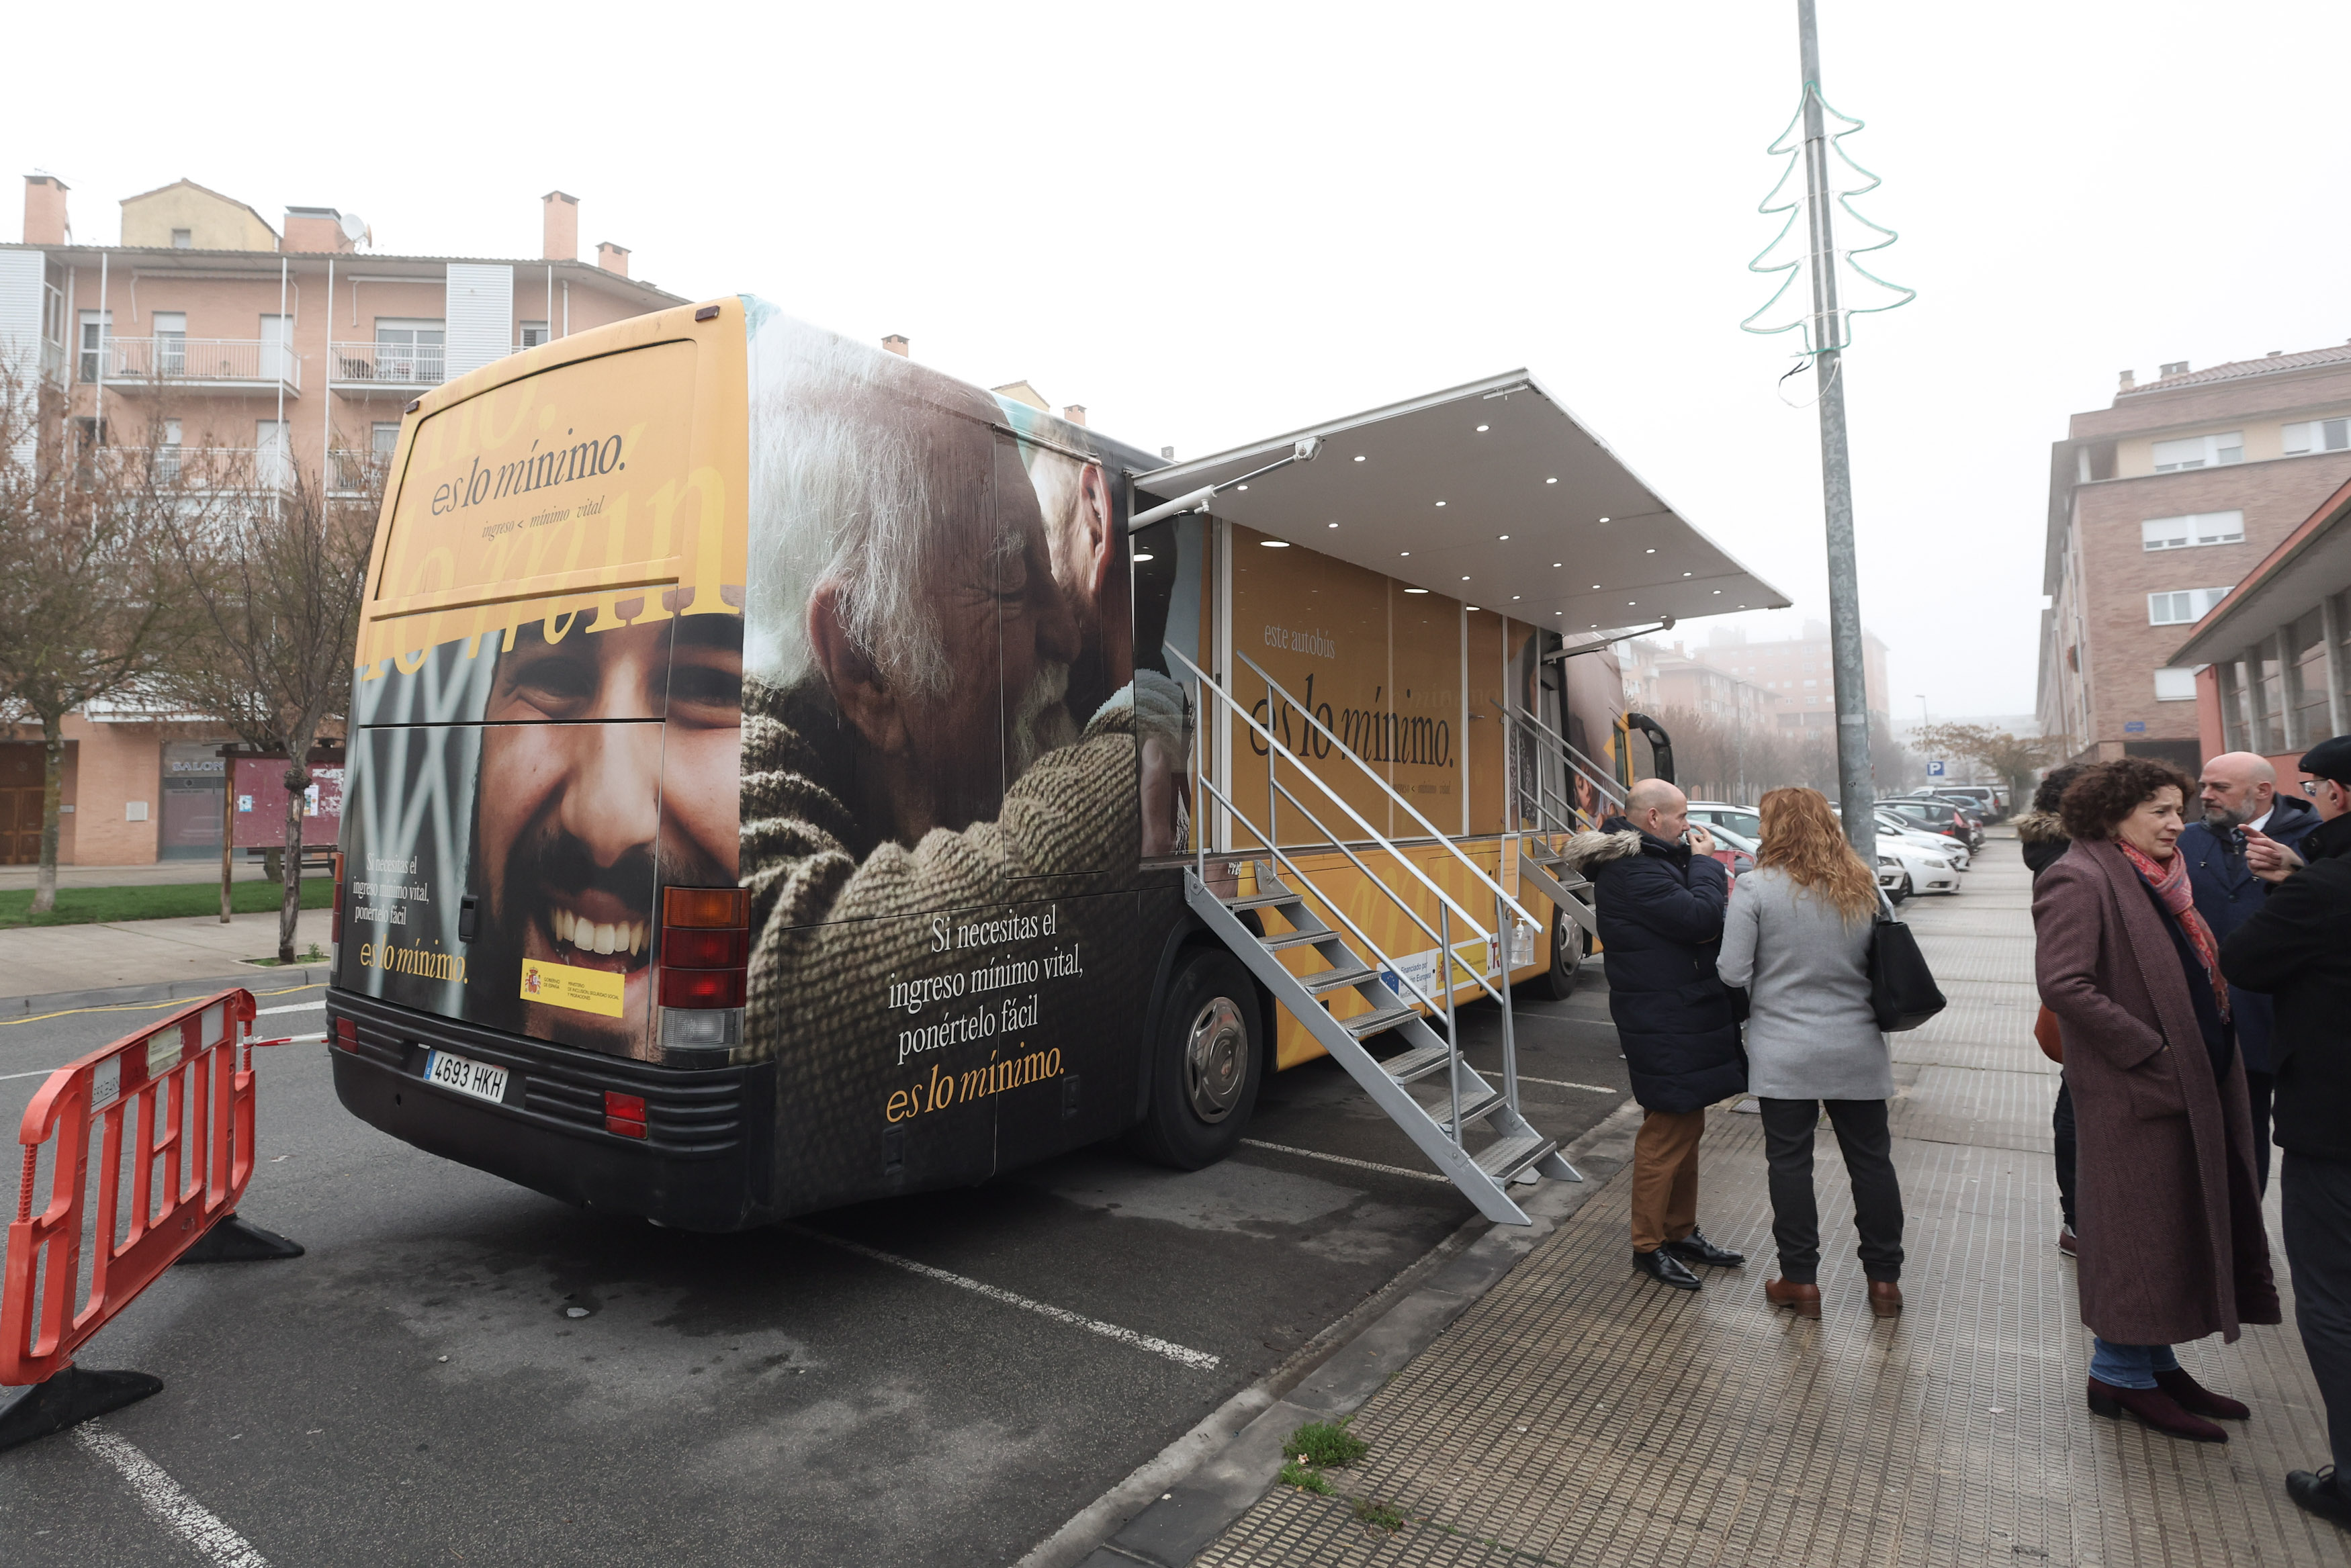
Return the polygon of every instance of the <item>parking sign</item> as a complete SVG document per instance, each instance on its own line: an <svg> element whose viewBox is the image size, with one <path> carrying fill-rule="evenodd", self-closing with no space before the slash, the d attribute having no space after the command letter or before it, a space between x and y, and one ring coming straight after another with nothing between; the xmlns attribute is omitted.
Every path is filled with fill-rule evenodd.
<svg viewBox="0 0 2351 1568"><path fill-rule="evenodd" d="M1939 778L1947 775L1947 763L1941 760L1929 760L1926 765L1927 775L1931 778Z"/></svg>

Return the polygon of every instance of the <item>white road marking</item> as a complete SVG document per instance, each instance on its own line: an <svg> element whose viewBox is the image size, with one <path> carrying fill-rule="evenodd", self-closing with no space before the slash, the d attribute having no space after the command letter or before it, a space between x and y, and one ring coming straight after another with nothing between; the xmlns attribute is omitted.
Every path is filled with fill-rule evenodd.
<svg viewBox="0 0 2351 1568"><path fill-rule="evenodd" d="M1239 1140L1245 1146L1407 1178L1451 1185L1450 1179L1441 1174L1407 1168L1245 1137Z"/></svg>
<svg viewBox="0 0 2351 1568"><path fill-rule="evenodd" d="M83 1447L115 1468L129 1483L131 1490L150 1515L219 1568L268 1568L267 1561L242 1536L193 1498L136 1447L93 1419L75 1427L74 1435Z"/></svg>
<svg viewBox="0 0 2351 1568"><path fill-rule="evenodd" d="M256 1017L294 1012L323 1009L326 1004L324 998L307 1002L256 1009Z"/></svg>
<svg viewBox="0 0 2351 1568"><path fill-rule="evenodd" d="M1605 1086L1538 1077L1520 1073L1520 1081L1614 1096L1622 1096L1625 1091Z"/></svg>
<svg viewBox="0 0 2351 1568"><path fill-rule="evenodd" d="M987 1283L891 1254L822 1231L789 1224L783 1228L801 1236L907 1272L961 1288L999 1302L1156 1354L1200 1371L1215 1370L1220 1364L1219 1357L1029 1298Z"/></svg>
<svg viewBox="0 0 2351 1568"><path fill-rule="evenodd" d="M47 1077L58 1069L42 1069L5 1075L0 1075L0 1081L8 1081L30 1077Z"/></svg>

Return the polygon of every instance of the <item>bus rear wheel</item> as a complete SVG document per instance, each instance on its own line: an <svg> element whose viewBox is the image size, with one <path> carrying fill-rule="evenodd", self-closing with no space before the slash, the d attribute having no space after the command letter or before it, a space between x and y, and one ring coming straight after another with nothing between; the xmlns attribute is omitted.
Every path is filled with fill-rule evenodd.
<svg viewBox="0 0 2351 1568"><path fill-rule="evenodd" d="M1170 984L1150 1057L1151 1090L1144 1121L1128 1137L1131 1148L1144 1158L1180 1169L1196 1169L1219 1161L1238 1147L1254 1107L1262 1075L1259 997L1248 970L1231 953L1201 950L1192 954Z"/></svg>
<svg viewBox="0 0 2351 1568"><path fill-rule="evenodd" d="M1563 912L1555 909L1552 918L1552 963L1545 972L1528 982L1530 991L1546 1000L1563 1001L1576 989L1582 964L1590 952L1591 939L1582 926L1570 919Z"/></svg>

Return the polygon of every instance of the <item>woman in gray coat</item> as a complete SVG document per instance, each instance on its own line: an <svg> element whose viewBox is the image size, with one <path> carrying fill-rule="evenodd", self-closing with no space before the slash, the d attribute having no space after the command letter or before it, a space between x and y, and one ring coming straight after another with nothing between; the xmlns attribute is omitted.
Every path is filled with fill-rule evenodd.
<svg viewBox="0 0 2351 1568"><path fill-rule="evenodd" d="M1813 1178L1814 1127L1824 1103L1853 1185L1859 1246L1872 1314L1889 1318L1900 1314L1904 1213L1891 1152L1886 1103L1893 1092L1890 1054L1873 1010L1866 958L1879 898L1875 877L1846 841L1823 794L1807 787L1767 792L1761 803L1761 835L1755 868L1737 880L1728 909L1718 971L1726 984L1750 988L1746 1040L1750 1085L1762 1111L1781 1276L1766 1282L1767 1300L1809 1319L1820 1317L1818 1216Z"/></svg>

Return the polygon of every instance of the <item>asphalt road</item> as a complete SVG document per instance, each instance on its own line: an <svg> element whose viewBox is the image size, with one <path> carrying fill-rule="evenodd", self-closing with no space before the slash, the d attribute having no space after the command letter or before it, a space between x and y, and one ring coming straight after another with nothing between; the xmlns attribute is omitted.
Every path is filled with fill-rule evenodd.
<svg viewBox="0 0 2351 1568"><path fill-rule="evenodd" d="M1426 1168L1408 1143L1328 1061L1281 1074L1263 1091L1246 1147L1217 1168L1181 1174L1138 1163L1113 1144L1008 1174L982 1187L820 1214L793 1228L709 1238L597 1217L415 1150L354 1120L335 1101L322 1046L265 1053L259 1089L259 1167L241 1212L309 1249L298 1261L174 1267L89 1345L80 1364L154 1373L166 1390L102 1421L272 1565L660 1560L664 1564L1010 1564L1237 1392L1257 1382L1462 1226L1474 1211L1449 1186L1370 1168ZM208 1560L90 1444L66 1434L0 1455L0 1535L10 1564L198 1564ZM1574 998L1517 1006L1524 1103L1531 1119L1566 1143L1618 1106L1625 1083L1596 964ZM0 1024L0 1125L12 1130L41 1073L162 1015L161 1008ZM1123 1330L1123 1339L839 1245L843 1241ZM1499 1012L1489 1004L1463 1014L1476 1064L1498 1064ZM315 1010L265 1017L288 1033L320 1027ZM262 1005L314 1001L314 988Z"/></svg>

